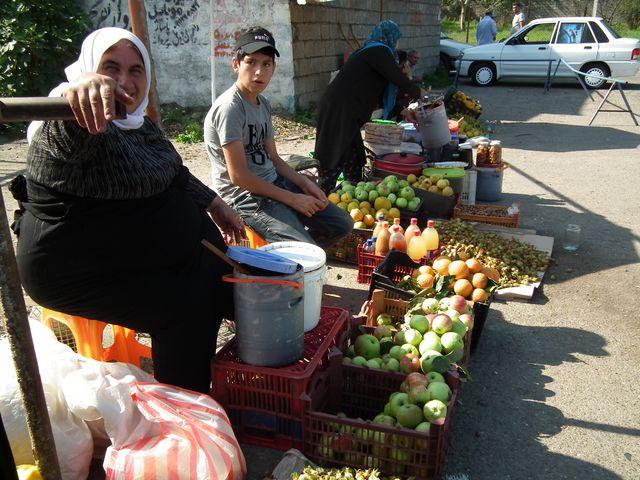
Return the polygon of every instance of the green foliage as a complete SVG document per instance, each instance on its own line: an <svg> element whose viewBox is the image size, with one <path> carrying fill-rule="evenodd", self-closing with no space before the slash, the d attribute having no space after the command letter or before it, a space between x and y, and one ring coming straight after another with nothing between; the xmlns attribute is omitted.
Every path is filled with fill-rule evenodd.
<svg viewBox="0 0 640 480"><path fill-rule="evenodd" d="M306 108L302 107L296 107L292 115L292 119L297 123L301 123L307 125L315 126L317 119L317 108L314 103L310 103Z"/></svg>
<svg viewBox="0 0 640 480"><path fill-rule="evenodd" d="M198 122L192 121L185 126L183 133L179 133L176 137L176 141L183 143L199 143L204 141L203 128L203 124Z"/></svg>
<svg viewBox="0 0 640 480"><path fill-rule="evenodd" d="M17 0L0 2L0 96L36 96L47 95L49 91L64 79L64 69L77 55L81 42L90 28L90 23L74 0Z"/></svg>
<svg viewBox="0 0 640 480"><path fill-rule="evenodd" d="M439 67L433 73L429 74L425 74L423 77L423 83L427 89L432 88L439 89L450 86L452 82L452 77L450 76L448 71L443 68Z"/></svg>

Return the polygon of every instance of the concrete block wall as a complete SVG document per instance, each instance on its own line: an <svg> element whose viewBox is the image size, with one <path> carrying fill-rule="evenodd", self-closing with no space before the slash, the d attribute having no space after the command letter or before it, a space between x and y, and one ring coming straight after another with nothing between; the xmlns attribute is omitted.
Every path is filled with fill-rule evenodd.
<svg viewBox="0 0 640 480"><path fill-rule="evenodd" d="M380 7L382 2L382 19L391 19L398 24L403 34L398 47L405 50L416 49L420 54L421 59L417 69L418 74L434 71L438 63L440 23L440 0L337 0L326 4L299 5L290 2L291 21L293 40L293 59L295 96L298 105L303 106L318 102L329 81L331 73L341 66L344 56L352 50L341 34L340 25L347 38L352 38L351 31L361 46L373 28L380 20Z"/></svg>

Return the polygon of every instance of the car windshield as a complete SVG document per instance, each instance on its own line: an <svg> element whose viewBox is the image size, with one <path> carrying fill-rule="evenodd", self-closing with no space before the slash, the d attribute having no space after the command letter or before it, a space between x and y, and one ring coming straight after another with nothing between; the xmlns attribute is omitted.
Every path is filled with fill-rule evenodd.
<svg viewBox="0 0 640 480"><path fill-rule="evenodd" d="M612 37L616 39L621 37L620 36L617 32L614 31L612 27L607 24L604 20L601 20L600 24L609 32Z"/></svg>

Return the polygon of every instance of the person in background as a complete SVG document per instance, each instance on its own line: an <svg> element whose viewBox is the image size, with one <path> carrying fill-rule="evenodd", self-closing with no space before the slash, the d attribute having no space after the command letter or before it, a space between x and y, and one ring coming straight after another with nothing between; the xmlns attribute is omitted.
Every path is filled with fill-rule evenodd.
<svg viewBox="0 0 640 480"><path fill-rule="evenodd" d="M269 243L280 241L298 241L317 244L322 247L328 247L347 235L354 228L351 216L329 201L324 193L313 180L295 171L279 156L276 146L269 102L262 94L269 84L276 67L275 57L279 55L272 34L264 28L252 27L241 32L237 38L232 61L232 67L237 77L236 82L216 99L206 116L204 125L205 147L212 166L213 186L217 193L237 211L249 227Z"/></svg>
<svg viewBox="0 0 640 480"><path fill-rule="evenodd" d="M520 3L513 3L512 7L512 11L514 14L512 21L512 28L509 34L514 34L523 28L525 24L525 16L522 11Z"/></svg>
<svg viewBox="0 0 640 480"><path fill-rule="evenodd" d="M69 81L56 87L49 95L67 98L76 120L32 122L28 130L29 145L26 178L18 176L12 192L24 209L13 230L18 236L17 259L23 287L35 302L46 308L72 315L119 325L151 334L154 375L158 381L205 393L210 390L210 362L216 348L217 333L223 317L233 311L232 288L220 278L232 270L225 263L204 248L200 241L204 238L225 252L227 248L221 232L238 242L245 229L237 214L214 192L188 172L180 156L161 130L145 115L150 85L150 59L144 44L129 31L118 28L103 28L92 33L84 40L78 60L64 70ZM126 119L114 119L115 99L126 105Z"/></svg>
<svg viewBox="0 0 640 480"><path fill-rule="evenodd" d="M382 99L384 118L388 118L396 102L398 90L409 93L410 98L416 99L424 92L404 74L398 64L397 51L397 43L401 36L399 28L393 21L385 20L376 26L362 48L353 52L336 77L327 87L318 105L317 133L314 153L320 164L321 187L326 192L331 191L335 186L338 177L342 171L346 179L355 182L362 180L362 169L365 163L365 150L360 131ZM405 108L401 113L405 119L415 120L415 114Z"/></svg>
<svg viewBox="0 0 640 480"><path fill-rule="evenodd" d="M402 50L397 50L398 56L398 64L405 75L410 79L411 75L410 69L407 62L408 62L408 55L406 51Z"/></svg>
<svg viewBox="0 0 640 480"><path fill-rule="evenodd" d="M419 53L415 50L408 50L408 64L410 73L409 78L413 81L417 83L422 83L422 79L418 76L417 71L417 65L420 59Z"/></svg>
<svg viewBox="0 0 640 480"><path fill-rule="evenodd" d="M477 25L476 34L477 45L481 45L488 44L495 42L497 32L497 28L496 23L492 16L492 10L488 10L484 12L484 16Z"/></svg>

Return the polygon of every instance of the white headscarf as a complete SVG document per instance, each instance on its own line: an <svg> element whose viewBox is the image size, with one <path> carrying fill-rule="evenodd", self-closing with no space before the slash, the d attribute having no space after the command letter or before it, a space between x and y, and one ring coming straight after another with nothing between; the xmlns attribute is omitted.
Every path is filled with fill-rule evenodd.
<svg viewBox="0 0 640 480"><path fill-rule="evenodd" d="M140 53L144 63L146 78L146 87L144 99L133 113L128 114L125 119L112 121L117 127L126 130L140 128L144 121L144 111L147 106L151 80L150 73L150 59L146 48L139 38L127 30L114 27L108 27L94 31L83 41L79 57L77 61L65 68L65 72L68 82L61 83L49 93L50 97L60 96L70 83L76 81L82 73L96 72L103 54L110 48L121 40L127 40L134 44ZM42 123L41 121L34 121L29 125L27 136L29 143Z"/></svg>

